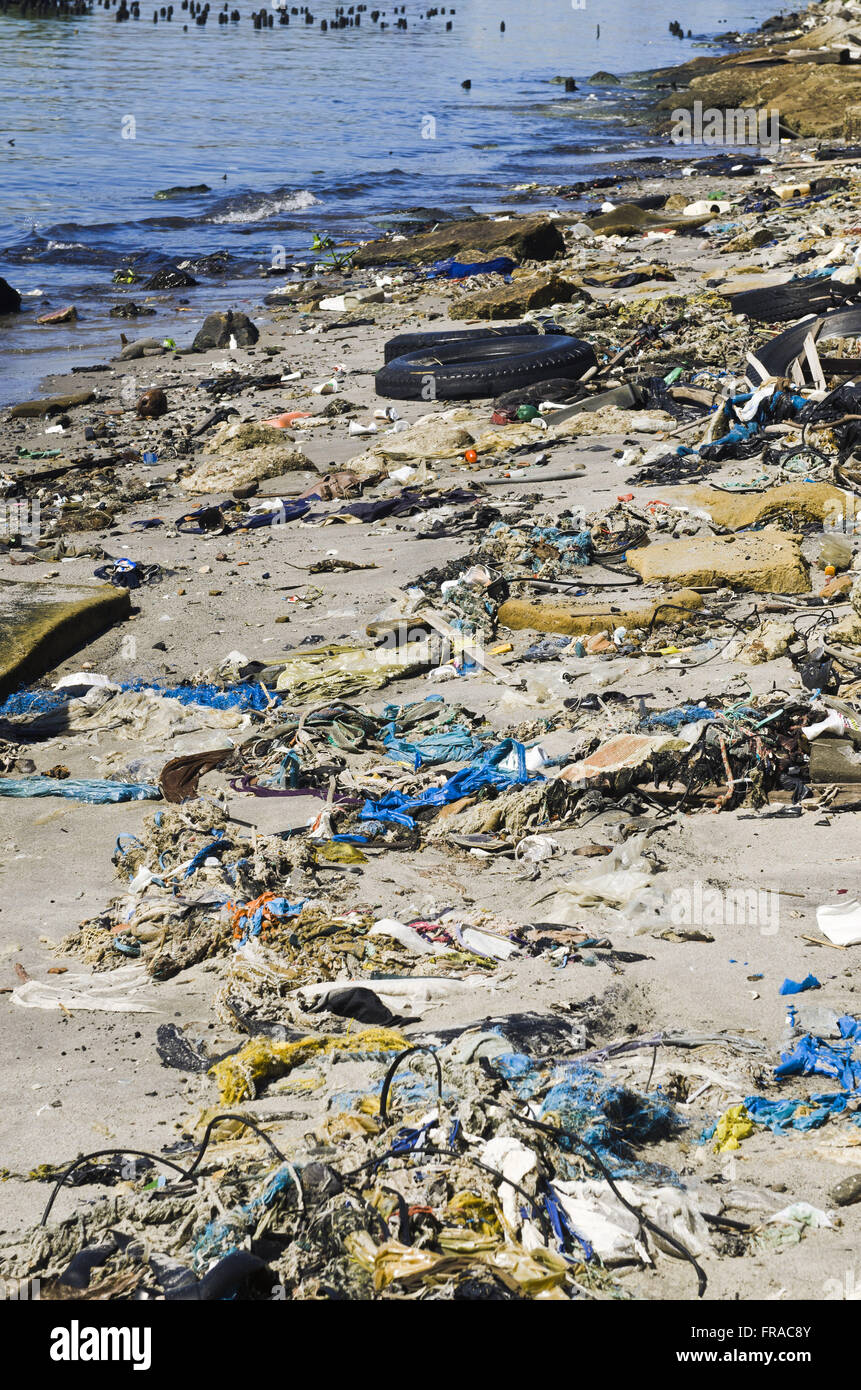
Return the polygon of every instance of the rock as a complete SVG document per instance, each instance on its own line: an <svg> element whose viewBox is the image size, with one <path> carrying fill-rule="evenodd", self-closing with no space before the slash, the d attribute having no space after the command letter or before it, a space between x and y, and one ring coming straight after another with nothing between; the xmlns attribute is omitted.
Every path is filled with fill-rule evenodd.
<svg viewBox="0 0 861 1390"><path fill-rule="evenodd" d="M627 553L627 562L646 583L674 583L691 587L724 586L753 592L787 594L808 592L810 588L809 572L797 539L772 527L759 531L719 537L707 536L686 537L678 540L654 543Z"/></svg>
<svg viewBox="0 0 861 1390"><path fill-rule="evenodd" d="M109 584L87 584L70 586L49 582L18 582L0 580L0 699L27 682L32 682L54 667L83 644L128 614L130 607L129 591Z"/></svg>
<svg viewBox="0 0 861 1390"><path fill-rule="evenodd" d="M490 290L464 296L451 304L449 314L452 319L514 319L527 310L544 308L553 304L567 303L576 298L591 300L584 290L572 281L553 273L539 272L534 274L513 277L510 283L500 285Z"/></svg>
<svg viewBox="0 0 861 1390"><path fill-rule="evenodd" d="M157 200L166 200L207 193L212 191L209 185L203 184L188 186L176 186L157 191L153 194L153 198Z"/></svg>
<svg viewBox="0 0 861 1390"><path fill-rule="evenodd" d="M604 70L599 70L591 76L588 80L591 85L620 85L620 79L616 75Z"/></svg>
<svg viewBox="0 0 861 1390"><path fill-rule="evenodd" d="M499 607L498 622L512 630L530 629L538 632L577 635L600 633L622 626L632 629L649 627L653 622L662 599L629 600L619 605L589 601L550 602L508 599ZM673 592L672 602L689 610L692 614L702 607L703 599L690 589ZM664 617L675 624L684 618L675 610L664 610Z"/></svg>
<svg viewBox="0 0 861 1390"><path fill-rule="evenodd" d="M774 240L774 230L765 226L740 233L724 245L723 250L724 254L746 253L763 246Z"/></svg>
<svg viewBox="0 0 861 1390"><path fill-rule="evenodd" d="M51 325L77 321L78 315L75 306L70 305L38 317L36 321L38 325Z"/></svg>
<svg viewBox="0 0 861 1390"><path fill-rule="evenodd" d="M166 414L168 410L168 402L164 391L159 388L151 388L142 395L136 405L136 415L142 419L156 419Z"/></svg>
<svg viewBox="0 0 861 1390"><path fill-rule="evenodd" d="M742 54L714 62L714 70L698 73L693 65L687 64L670 70L677 89L657 103L659 109L674 113L678 110L692 111L695 102L702 103L702 110L716 109L722 112L779 110L781 123L802 137L839 136L843 135L846 109L858 99L858 70L856 65L799 63L748 64ZM813 34L809 34L796 45L805 46ZM688 85L687 74L694 73Z"/></svg>
<svg viewBox="0 0 861 1390"><path fill-rule="evenodd" d="M237 346L241 347L257 343L260 334L253 322L245 314L229 310L225 312L216 312L208 315L195 337L192 347L195 352L229 347L232 338Z"/></svg>
<svg viewBox="0 0 861 1390"><path fill-rule="evenodd" d="M831 1189L830 1198L837 1206L850 1205L861 1200L861 1173L855 1173L840 1181Z"/></svg>
<svg viewBox="0 0 861 1390"><path fill-rule="evenodd" d="M12 407L10 411L10 418L36 418L56 414L73 407L88 404L94 400L95 396L92 390L79 392L20 403Z"/></svg>
<svg viewBox="0 0 861 1390"><path fill-rule="evenodd" d="M458 256L465 249L478 250L488 257L506 252L516 260L549 260L566 249L561 230L555 221L543 216L536 215L499 221L490 219L448 222L432 231L399 240L377 240L360 247L353 258L355 267L407 263L430 264L436 261Z"/></svg>
<svg viewBox="0 0 861 1390"><path fill-rule="evenodd" d="M192 287L198 283L190 274L177 268L163 268L150 277L141 287L145 290L159 290Z"/></svg>
<svg viewBox="0 0 861 1390"><path fill-rule="evenodd" d="M613 211L584 219L585 223L595 235L635 236L647 231L675 229L679 233L690 233L698 230L713 219L712 215L686 217L675 214L657 213L641 208L634 204L619 204Z"/></svg>
<svg viewBox="0 0 861 1390"><path fill-rule="evenodd" d="M20 312L21 306L21 297L19 292L9 285L5 279L0 276L0 316Z"/></svg>
<svg viewBox="0 0 861 1390"><path fill-rule="evenodd" d="M127 318L132 319L141 316L151 316L155 314L156 310L150 307L139 306L131 300L111 307L109 311L109 316L119 318Z"/></svg>

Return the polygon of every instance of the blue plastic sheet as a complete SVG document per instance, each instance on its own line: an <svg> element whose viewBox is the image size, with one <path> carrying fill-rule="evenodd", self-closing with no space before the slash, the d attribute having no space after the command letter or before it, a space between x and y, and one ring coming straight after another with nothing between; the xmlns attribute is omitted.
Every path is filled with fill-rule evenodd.
<svg viewBox="0 0 861 1390"><path fill-rule="evenodd" d="M405 763L414 770L439 763L471 761L483 751L483 744L464 726L456 725L414 741L396 734L396 726L394 722L382 731L382 738L387 750L386 756L396 761Z"/></svg>
<svg viewBox="0 0 861 1390"><path fill-rule="evenodd" d="M821 987L820 983L816 977L809 973L805 979L799 982L786 978L778 991L781 996L792 995L797 994Z"/></svg>
<svg viewBox="0 0 861 1390"><path fill-rule="evenodd" d="M774 1132L785 1132L791 1129L802 1131L819 1128L829 1120L845 1112L851 1097L847 1091L833 1093L814 1093L807 1100L800 1098L773 1100L758 1096L745 1097L745 1106L752 1120L757 1124L765 1126ZM861 1126L861 1112L851 1112L850 1121Z"/></svg>
<svg viewBox="0 0 861 1390"><path fill-rule="evenodd" d="M161 790L156 786L143 783L126 783L94 779L64 779L40 776L0 778L0 796L20 798L54 796L97 804L117 803L135 800L150 800L161 799Z"/></svg>
<svg viewBox="0 0 861 1390"><path fill-rule="evenodd" d="M453 775L440 787L429 788L413 797L398 791L390 791L377 801L367 800L359 813L359 820L386 821L409 828L415 827L415 821L409 812L446 805L488 787L502 790L521 785L533 780L543 780L538 773L535 778L526 770L524 745L513 740L507 739ZM505 772L498 767L513 751L517 755L517 771Z"/></svg>
<svg viewBox="0 0 861 1390"><path fill-rule="evenodd" d="M855 1091L861 1086L861 1062L854 1060L855 1038L842 1042L826 1042L808 1033L799 1039L792 1051L781 1054L781 1065L775 1068L775 1076L778 1080L789 1076L818 1074L831 1077L839 1081L844 1090Z"/></svg>
<svg viewBox="0 0 861 1390"><path fill-rule="evenodd" d="M464 263L452 258L437 261L427 273L427 279L443 278L452 279L468 278L474 275L496 273L508 277L516 266L516 262L509 257L501 256L487 261L474 263Z"/></svg>

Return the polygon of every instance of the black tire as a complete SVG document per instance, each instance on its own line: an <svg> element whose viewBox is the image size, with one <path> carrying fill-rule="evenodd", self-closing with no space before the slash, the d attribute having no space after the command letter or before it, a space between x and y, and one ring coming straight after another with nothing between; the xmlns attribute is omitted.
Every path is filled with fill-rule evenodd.
<svg viewBox="0 0 861 1390"><path fill-rule="evenodd" d="M791 327L762 347L755 354L768 376L782 377L786 374L790 365L802 350L806 336L815 320L811 317ZM861 334L861 307L846 307L824 316L825 321L818 340L825 341L831 337L855 337ZM744 369L748 378L754 385L764 379L761 372L748 362Z"/></svg>
<svg viewBox="0 0 861 1390"><path fill-rule="evenodd" d="M733 313L741 313L760 322L771 323L790 322L813 313L823 314L854 298L857 293L857 286L845 286L826 278L798 282L741 292L730 297L730 303Z"/></svg>
<svg viewBox="0 0 861 1390"><path fill-rule="evenodd" d="M522 335L497 338L468 339L431 346L397 357L376 374L375 385L377 394L390 399L415 400L444 400L492 398L543 379L554 377L576 381L597 362L592 347L583 341L562 334Z"/></svg>
<svg viewBox="0 0 861 1390"><path fill-rule="evenodd" d="M506 327L502 326L484 329L454 330L407 333L401 334L386 342L384 350L384 360L386 364L404 355L422 350L430 346L479 340L490 338L532 335L539 333L539 326L530 322L524 322ZM549 331L557 331L554 325L548 325Z"/></svg>

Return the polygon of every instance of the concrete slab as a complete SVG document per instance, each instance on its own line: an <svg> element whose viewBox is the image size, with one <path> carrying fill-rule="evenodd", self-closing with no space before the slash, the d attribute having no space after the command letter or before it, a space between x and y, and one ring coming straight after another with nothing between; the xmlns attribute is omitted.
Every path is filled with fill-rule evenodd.
<svg viewBox="0 0 861 1390"><path fill-rule="evenodd" d="M668 595L639 599L626 598L615 604L587 599L580 601L536 600L508 599L500 607L498 617L500 624L513 630L529 629L539 632L569 635L586 635L600 633L621 626L631 629L647 627L654 623L657 613L659 622L676 623L686 620L679 607L694 613L704 604L701 596L691 590L680 590ZM662 607L669 602L673 607Z"/></svg>
<svg viewBox="0 0 861 1390"><path fill-rule="evenodd" d="M766 528L761 531L715 537L693 537L656 543L628 552L627 561L646 583L673 583L696 587L719 585L752 592L786 594L810 592L810 581L807 565L802 556L797 538L775 528Z"/></svg>
<svg viewBox="0 0 861 1390"><path fill-rule="evenodd" d="M109 584L64 585L59 583L0 581L0 698L44 674L89 640L129 614L130 607L129 591Z"/></svg>

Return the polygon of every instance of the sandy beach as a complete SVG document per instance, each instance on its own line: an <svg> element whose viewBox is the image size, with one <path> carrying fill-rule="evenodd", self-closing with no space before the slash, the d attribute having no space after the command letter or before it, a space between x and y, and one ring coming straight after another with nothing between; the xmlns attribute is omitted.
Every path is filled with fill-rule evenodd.
<svg viewBox="0 0 861 1390"><path fill-rule="evenodd" d="M557 250L499 273L430 279L411 242L336 248L305 274L272 275L268 305L237 290L231 309L256 325L257 341L206 348L190 349L206 314L190 308L169 347L146 319L120 321L96 361L43 381L35 400L82 395L40 417L11 407L0 420L5 502L39 503L38 534L11 540L0 552L1 583L51 591L98 584L97 569L135 562L127 616L3 689L2 779L91 779L155 787L154 799L107 804L20 792L3 801L0 932L4 1065L0 1073L0 1270L6 1280L38 1279L59 1299L69 1258L112 1220L157 1242L171 1221L145 1212L153 1172L62 1188L44 1234L36 1230L55 1175L78 1156L112 1147L192 1157L218 1107L251 1117L291 1162L348 1166L390 1143L351 1095L375 1096L396 1048L331 1051L232 1091L219 1072L164 1063L166 1026L211 1062L255 1037L224 1009L243 939L228 926L246 897L211 858L189 879L173 877L152 816L175 816L176 844L193 851L223 833L254 863L258 893L308 903L328 921L483 927L504 949L461 948L376 969L370 935L328 977L374 988L379 975L468 981L459 993L423 1000L387 1027L439 1049L531 1015L537 1059L562 1055L634 1094L656 1096L677 1118L647 1140L631 1138L635 1185L668 1180L684 1193L706 1301L837 1299L856 1255L861 1206L834 1203L833 1188L858 1171L857 1095L817 1126L742 1122L731 1145L702 1135L754 1095L774 1102L847 1089L824 1072L775 1078L775 1067L815 1025L787 1032L787 1004L856 1017L855 952L827 941L816 908L850 903L856 890L854 772L814 777L810 727L843 701L842 747L859 706L855 530L838 527L847 554L832 569L821 545L856 507L852 456L829 427L816 429L817 458L795 417L848 379L848 371L774 370L762 390L801 400L767 423L767 453L735 446L703 458L711 415L758 383L750 364L791 322L742 313L732 297L856 263L861 148L834 126L783 142L769 158L698 152L670 174L579 181L571 211L504 215L485 253L481 223L453 225L454 259L469 264L506 252L531 218ZM526 324L589 344L598 370L580 398L617 393L581 414L500 407L498 389L461 401L433 397L405 400L377 393L387 342L399 335ZM313 714L343 702L382 721L420 701L451 710L487 751L507 740L544 750L540 776L422 809L404 848L394 821L359 842L361 802L440 786L463 765L456 757L416 768L374 735L358 746L306 737ZM695 1300L698 1270L657 1241L645 1255L554 1268L541 1296ZM293 654L333 646L370 651L389 634L389 655L418 637L415 669L341 695L316 673L295 697L280 679ZM499 1135L526 1140L479 1066L453 1059L440 1133L456 1113L475 1148ZM256 1132L223 1125L206 1162L227 1179L224 1204L195 1210L201 1222L250 1197L277 1165ZM301 1008L300 974L258 996L259 1016L302 1037L350 1039L365 1023ZM383 1281L351 1246L332 1259L353 1297L450 1297L457 1283ZM287 1237L265 1272L286 1298L330 1298L334 1274L307 1273ZM105 981L131 970L142 1012L61 998L70 975ZM160 1297L152 1277L124 1256L77 1297ZM222 752L185 801L156 800L172 758ZM258 708L179 701L152 688L239 688L259 690ZM712 718L724 732L724 774L687 780ZM301 768L292 796L254 794L282 768L291 747ZM184 912L213 928L199 959L183 964ZM557 533L575 534L589 532L592 561L572 568ZM803 663L838 652L829 688L803 680ZM402 1120L419 1126L433 1107L426 1094L401 1100ZM461 634L478 613L478 644L443 643L438 619ZM649 620L616 621L613 605L664 604ZM860 326L818 352L853 359ZM413 1253L434 1250L447 1191ZM622 884L584 890L606 856ZM392 502L409 493L419 506L348 512L350 504ZM522 1215L504 1239L535 1255ZM819 987L788 999L780 986L814 976ZM506 1297L527 1297L527 1284L495 1275ZM164 1247L185 1261L189 1248L173 1226ZM181 312L182 288L160 292L158 306ZM147 419L146 393L163 393L165 412ZM755 751L729 768L734 739ZM266 949L290 953L273 925ZM527 1026L510 1051L531 1054ZM52 694L68 676L69 704ZM142 862L153 882L133 887Z"/></svg>

